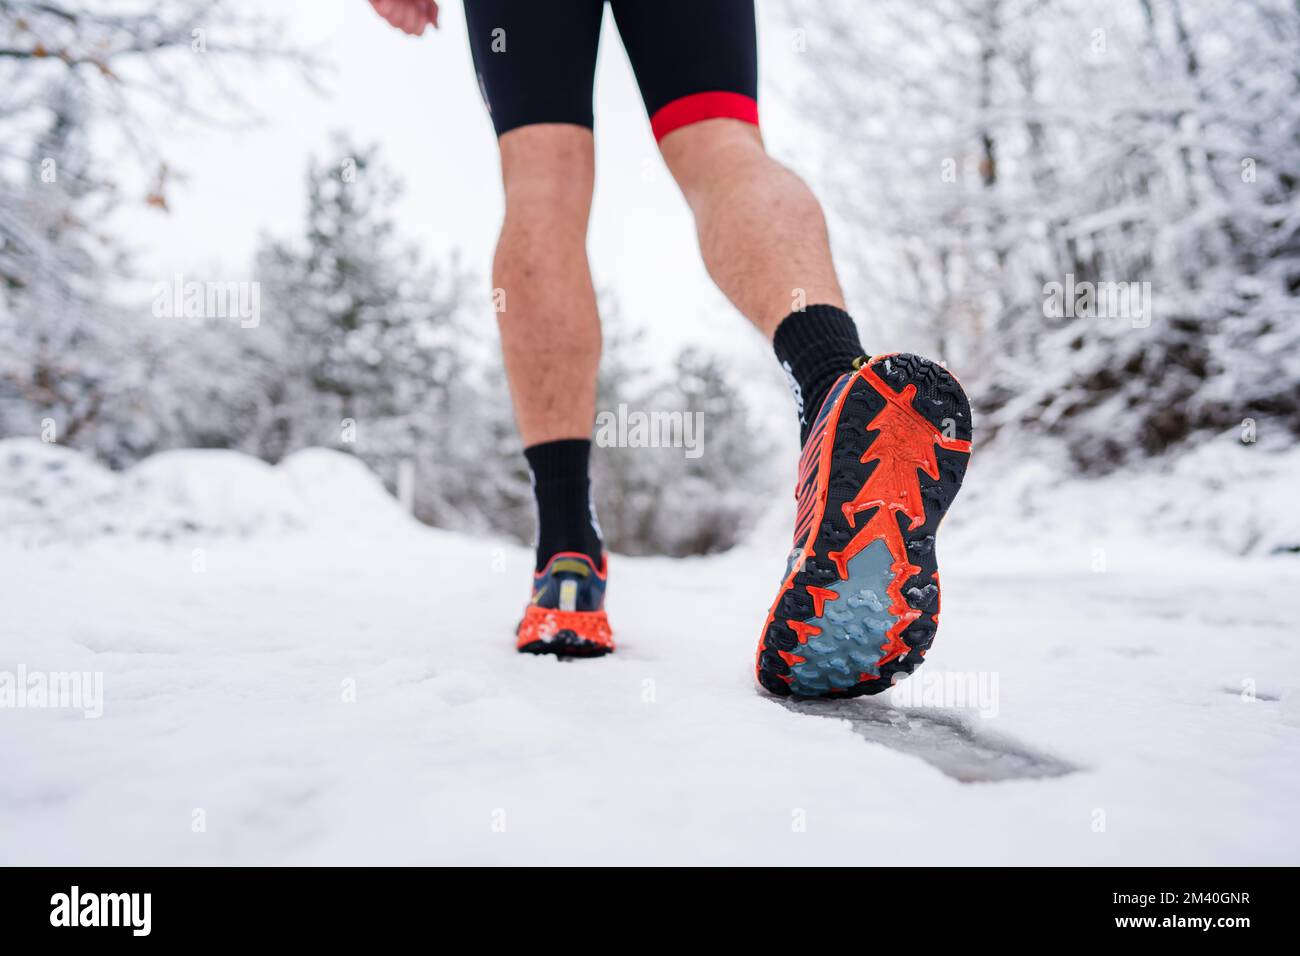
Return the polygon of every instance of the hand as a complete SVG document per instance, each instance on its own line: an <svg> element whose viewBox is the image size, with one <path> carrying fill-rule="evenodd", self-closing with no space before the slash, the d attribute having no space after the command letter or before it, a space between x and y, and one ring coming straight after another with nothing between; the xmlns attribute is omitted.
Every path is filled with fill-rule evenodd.
<svg viewBox="0 0 1300 956"><path fill-rule="evenodd" d="M419 36L423 34L427 26L438 27L438 18L439 10L437 0L369 0L375 10L394 27L412 36Z"/></svg>

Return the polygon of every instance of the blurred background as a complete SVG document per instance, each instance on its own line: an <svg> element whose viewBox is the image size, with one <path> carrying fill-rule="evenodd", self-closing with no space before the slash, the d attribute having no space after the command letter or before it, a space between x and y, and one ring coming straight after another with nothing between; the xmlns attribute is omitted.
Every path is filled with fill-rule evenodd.
<svg viewBox="0 0 1300 956"><path fill-rule="evenodd" d="M762 123L771 152L807 178L825 205L849 303L872 352L919 351L948 363L974 399L976 453L943 535L943 633L917 676L874 698L790 709L753 690L753 650L791 541L797 419L770 347L716 292L699 260L689 211L662 166L621 44L607 16L596 82L597 183L589 246L606 328L600 411L699 413L701 448L596 447L593 456L599 515L614 554L609 607L620 651L590 667L515 653L513 634L531 570L532 504L502 373L488 268L502 211L494 136L473 79L459 1L444 3L441 30L416 40L393 31L362 0L0 0L0 755L0 864L513 862L1295 864L1300 793L1300 513L1294 488L1300 468L1300 8L1294 0L759 0ZM28 689L82 674L95 699L29 701Z"/></svg>
<svg viewBox="0 0 1300 956"><path fill-rule="evenodd" d="M406 480L417 517L438 527L529 538L533 509L500 366L488 270L501 210L494 139L472 75L459 2L444 3L442 30L415 41L388 28L363 0L262 4L240 0L0 0L0 438L32 437L78 449L116 470L171 448L231 448L273 463L304 447L329 446L359 457L393 490ZM1195 524L1207 509L1188 501L1188 480L1209 493L1291 466L1300 430L1300 7L1291 0L1228 4L1206 0L872 0L760 0L763 127L771 151L807 178L828 209L836 255L868 349L920 351L945 361L972 393L983 464L971 474L989 495L1022 493L1013 475L1028 461L1060 483L1137 475L1152 497L1141 507ZM705 453L693 459L674 449L599 448L595 464L600 516L613 550L633 554L698 555L734 546L790 486L796 442L795 418L770 349L711 286L695 247L690 215L661 164L621 45L607 17L596 84L598 179L590 246L607 329L600 407L703 413ZM1300 549L1300 520L1279 533L1276 516L1218 512L1218 542L1240 552ZM176 307L189 283L227 288L258 308L244 320Z"/></svg>

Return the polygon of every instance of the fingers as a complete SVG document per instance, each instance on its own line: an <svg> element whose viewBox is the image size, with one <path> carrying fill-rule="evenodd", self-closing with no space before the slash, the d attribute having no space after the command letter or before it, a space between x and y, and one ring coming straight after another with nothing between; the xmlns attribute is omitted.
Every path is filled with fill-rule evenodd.
<svg viewBox="0 0 1300 956"><path fill-rule="evenodd" d="M405 4L404 0L371 0L372 7L386 20L393 26L398 26L398 17Z"/></svg>
<svg viewBox="0 0 1300 956"><path fill-rule="evenodd" d="M406 0L370 0L371 4L375 11L391 25L399 29L403 29L403 19L406 9Z"/></svg>
<svg viewBox="0 0 1300 956"><path fill-rule="evenodd" d="M370 0L372 7L394 27L411 36L421 36L429 24L437 28L439 9L436 0Z"/></svg>
<svg viewBox="0 0 1300 956"><path fill-rule="evenodd" d="M425 25L432 25L435 29L438 28L439 6L436 0L421 0L421 7L423 22L420 28L422 33Z"/></svg>

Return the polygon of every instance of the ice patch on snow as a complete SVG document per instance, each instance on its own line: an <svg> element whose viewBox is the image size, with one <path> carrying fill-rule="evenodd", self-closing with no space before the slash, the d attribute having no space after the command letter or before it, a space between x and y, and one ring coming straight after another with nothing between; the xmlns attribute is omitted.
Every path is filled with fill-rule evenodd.
<svg viewBox="0 0 1300 956"><path fill-rule="evenodd" d="M854 732L865 740L923 760L961 783L982 783L1063 776L1080 769L1069 762L1023 745L1008 737L978 730L971 721L955 710L897 708L869 698L836 702L799 700L786 697L779 702L788 709L802 715L848 721Z"/></svg>

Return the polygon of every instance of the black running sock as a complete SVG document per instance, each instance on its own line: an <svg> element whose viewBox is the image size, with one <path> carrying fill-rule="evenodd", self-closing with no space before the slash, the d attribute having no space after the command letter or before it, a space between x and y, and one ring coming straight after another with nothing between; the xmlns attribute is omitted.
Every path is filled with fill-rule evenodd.
<svg viewBox="0 0 1300 956"><path fill-rule="evenodd" d="M530 468L537 509L537 535L536 568L539 572L553 555L567 551L585 554L599 567L603 546L591 499L588 466L591 443L588 439L563 439L534 445L523 450Z"/></svg>
<svg viewBox="0 0 1300 956"><path fill-rule="evenodd" d="M824 399L839 376L852 368L853 360L865 354L856 327L849 314L837 307L828 305L810 305L804 310L791 313L776 328L773 344L778 359L786 374L797 404L801 428L801 444L805 442Z"/></svg>

